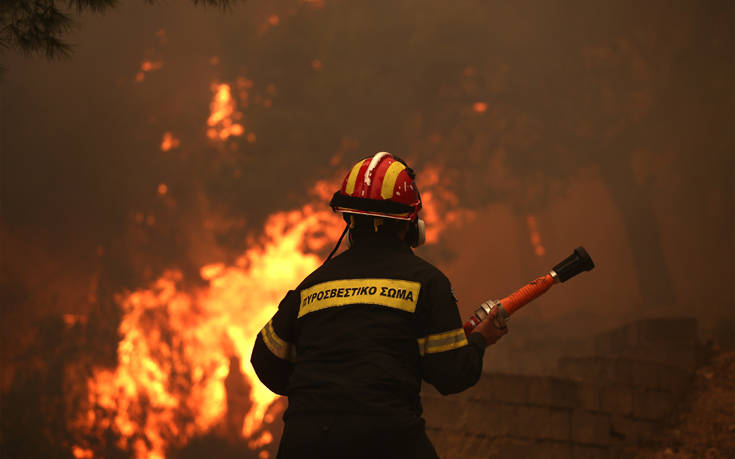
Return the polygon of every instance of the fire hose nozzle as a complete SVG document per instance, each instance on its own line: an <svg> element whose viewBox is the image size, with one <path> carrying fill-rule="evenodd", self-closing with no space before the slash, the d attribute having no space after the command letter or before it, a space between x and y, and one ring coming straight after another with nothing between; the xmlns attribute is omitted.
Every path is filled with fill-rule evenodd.
<svg viewBox="0 0 735 459"><path fill-rule="evenodd" d="M582 246L576 248L572 254L554 267L552 271L554 273L558 276L558 280L562 283L571 278L584 271L588 271L594 268L594 263L589 255Z"/></svg>
<svg viewBox="0 0 735 459"><path fill-rule="evenodd" d="M588 271L594 268L594 264L591 258L584 248L580 246L568 257L558 264L546 274L532 281L501 300L488 300L480 306L463 326L467 337L475 327L490 314L491 309L498 308L498 313L494 321L496 327L505 328L505 321L516 311L526 304L544 293L554 284L558 282L564 282L569 279L584 271Z"/></svg>

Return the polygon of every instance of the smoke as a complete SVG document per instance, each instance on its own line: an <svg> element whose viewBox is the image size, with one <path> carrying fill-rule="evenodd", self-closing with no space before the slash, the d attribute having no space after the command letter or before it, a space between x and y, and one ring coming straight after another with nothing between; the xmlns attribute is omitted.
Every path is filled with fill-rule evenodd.
<svg viewBox="0 0 735 459"><path fill-rule="evenodd" d="M231 263L258 240L265 220L276 211L301 207L316 180L338 178L354 161L376 151L390 151L406 158L420 173L417 184L438 182L451 194L433 194L459 213L439 215L436 223L445 226L437 244L416 251L448 272L465 316L487 298L499 298L550 268L582 244L596 262L596 269L555 289L513 317L511 335L494 352L500 369L534 371L540 368L520 360L507 367L502 357L518 350L511 342L531 348L557 340L569 345L592 333L641 316L697 315L707 336L716 336L717 324L732 323L735 298L727 286L735 276L731 259L735 253L735 142L730 124L734 117L733 10L732 2L520 2L500 4L466 0L452 4L403 1L306 2L286 0L265 4L245 3L226 13L180 5L124 4L103 17L87 17L71 40L77 44L70 61L50 62L7 55L0 90L2 243L3 367L13 367L38 345L38 321L99 314L114 309L113 294L146 286L171 267L181 271L184 284L201 285L200 268L208 263ZM232 105L229 138L208 138L213 91L228 84ZM108 354L94 361L115 364Z"/></svg>

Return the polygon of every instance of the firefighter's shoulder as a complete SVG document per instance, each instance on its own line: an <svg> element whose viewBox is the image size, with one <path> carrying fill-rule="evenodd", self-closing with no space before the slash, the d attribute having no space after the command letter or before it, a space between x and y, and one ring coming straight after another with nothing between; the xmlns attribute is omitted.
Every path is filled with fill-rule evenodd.
<svg viewBox="0 0 735 459"><path fill-rule="evenodd" d="M440 269L430 262L414 254L413 257L412 264L417 275L424 280L430 282L437 282L441 284L449 284L449 279Z"/></svg>

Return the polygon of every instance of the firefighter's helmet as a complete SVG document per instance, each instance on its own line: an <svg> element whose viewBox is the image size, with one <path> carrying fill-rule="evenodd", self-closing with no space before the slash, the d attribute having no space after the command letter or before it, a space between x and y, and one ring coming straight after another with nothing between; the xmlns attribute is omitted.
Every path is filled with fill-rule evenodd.
<svg viewBox="0 0 735 459"><path fill-rule="evenodd" d="M344 180L340 189L333 195L330 205L334 211L350 214L357 214L375 217L402 220L411 222L409 232L406 237L411 246L418 247L425 242L426 224L418 215L422 207L420 194L414 180L416 175L403 161L386 152L380 152L356 163Z"/></svg>
<svg viewBox="0 0 735 459"><path fill-rule="evenodd" d="M356 164L345 178L339 191L334 194L330 204L335 211L410 221L417 221L418 213L422 206L420 195L414 180L415 174L405 163L386 152L379 152L373 156L362 160Z"/></svg>

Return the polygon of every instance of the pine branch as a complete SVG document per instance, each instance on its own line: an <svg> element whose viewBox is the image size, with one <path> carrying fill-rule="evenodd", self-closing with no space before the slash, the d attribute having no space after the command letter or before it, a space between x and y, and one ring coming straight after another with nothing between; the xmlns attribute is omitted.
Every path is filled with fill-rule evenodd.
<svg viewBox="0 0 735 459"><path fill-rule="evenodd" d="M25 54L43 53L49 59L68 56L71 50L70 46L61 39L62 35L70 30L73 26L72 19L57 8L54 0L36 0L34 1L7 1L0 11L0 45L4 48L14 48Z"/></svg>
<svg viewBox="0 0 735 459"><path fill-rule="evenodd" d="M63 38L75 25L73 19L65 11L73 11L78 15L88 11L99 14L113 8L118 5L118 0L0 0L0 50L16 50L26 55L42 54L51 59L68 57L73 49ZM226 11L231 9L233 5L244 0L191 0L196 6L216 7ZM152 4L157 0L143 0L147 3Z"/></svg>

